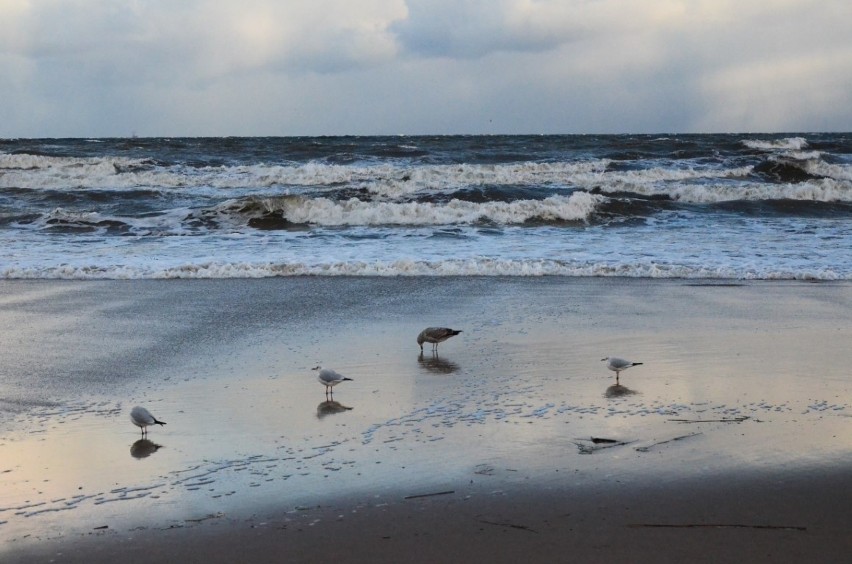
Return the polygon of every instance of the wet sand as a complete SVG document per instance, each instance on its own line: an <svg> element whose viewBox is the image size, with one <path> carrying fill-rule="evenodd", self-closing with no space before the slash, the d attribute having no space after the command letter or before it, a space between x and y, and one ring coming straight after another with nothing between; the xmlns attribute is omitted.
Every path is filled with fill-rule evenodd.
<svg viewBox="0 0 852 564"><path fill-rule="evenodd" d="M212 561L475 561L510 562L528 559L595 562L844 561L850 552L852 485L852 351L852 285L844 283L773 282L713 283L609 279L511 278L391 279L299 278L257 280L85 282L9 281L0 283L0 533L2 562L138 562L161 558ZM447 325L465 331L421 357L414 338L426 325ZM337 386L329 403L311 368L320 363L355 379ZM152 429L145 443L127 415L139 403L168 423ZM645 363L622 373L620 387L600 359L613 354Z"/></svg>

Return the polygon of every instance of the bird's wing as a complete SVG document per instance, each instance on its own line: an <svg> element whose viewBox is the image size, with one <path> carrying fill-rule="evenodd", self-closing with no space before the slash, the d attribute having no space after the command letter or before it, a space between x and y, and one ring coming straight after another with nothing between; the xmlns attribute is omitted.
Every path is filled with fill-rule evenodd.
<svg viewBox="0 0 852 564"><path fill-rule="evenodd" d="M324 369L320 371L320 376L323 381L330 382L340 380L344 377L332 369Z"/></svg>
<svg viewBox="0 0 852 564"><path fill-rule="evenodd" d="M453 330L449 328L443 327L427 328L428 334L431 338L440 339L449 337L453 335Z"/></svg>

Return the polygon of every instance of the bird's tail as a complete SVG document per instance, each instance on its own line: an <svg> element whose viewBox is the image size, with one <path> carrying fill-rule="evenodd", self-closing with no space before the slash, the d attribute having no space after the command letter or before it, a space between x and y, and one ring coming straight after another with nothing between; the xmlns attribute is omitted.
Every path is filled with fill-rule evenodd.
<svg viewBox="0 0 852 564"><path fill-rule="evenodd" d="M154 422L154 424L162 425L161 426L166 424L165 422L161 421L155 419Z"/></svg>
<svg viewBox="0 0 852 564"><path fill-rule="evenodd" d="M461 330L452 330L451 332L451 336L454 336L459 334L463 331Z"/></svg>
<svg viewBox="0 0 852 564"><path fill-rule="evenodd" d="M633 366L641 365L644 363L642 362L634 362L630 365Z"/></svg>
<svg viewBox="0 0 852 564"><path fill-rule="evenodd" d="M344 377L343 380L344 381L354 381L353 379L348 377Z"/></svg>

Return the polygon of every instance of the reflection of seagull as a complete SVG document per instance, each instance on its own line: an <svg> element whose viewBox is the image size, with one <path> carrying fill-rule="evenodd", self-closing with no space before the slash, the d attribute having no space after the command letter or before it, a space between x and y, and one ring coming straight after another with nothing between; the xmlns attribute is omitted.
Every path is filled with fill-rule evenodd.
<svg viewBox="0 0 852 564"><path fill-rule="evenodd" d="M318 381L325 386L326 396L333 396L333 392L332 388L341 382L346 381L352 381L352 378L345 377L332 369L322 368L320 365L312 369L314 370L318 370Z"/></svg>
<svg viewBox="0 0 852 564"><path fill-rule="evenodd" d="M137 440L131 447L130 452L132 457L139 459L147 457L157 451L161 446L145 438Z"/></svg>
<svg viewBox="0 0 852 564"><path fill-rule="evenodd" d="M438 344L462 332L461 330L454 330L450 328L442 327L429 327L420 332L417 338L417 342L423 352L423 342L433 343L433 351L437 352Z"/></svg>
<svg viewBox="0 0 852 564"><path fill-rule="evenodd" d="M321 419L326 416L344 412L353 409L352 407L345 406L334 400L328 400L320 403L317 407L317 417Z"/></svg>
<svg viewBox="0 0 852 564"><path fill-rule="evenodd" d="M612 371L616 371L616 382L618 385L620 372L634 366L644 364L641 362L632 362L621 358L613 357L606 357L600 360L607 361L607 368Z"/></svg>
<svg viewBox="0 0 852 564"><path fill-rule="evenodd" d="M146 409L140 406L136 406L131 410L130 417L133 424L141 428L143 437L147 434L147 427L154 424L165 425L165 422L159 421Z"/></svg>
<svg viewBox="0 0 852 564"><path fill-rule="evenodd" d="M435 356L428 358L421 353L418 357L418 361L423 368L431 372L442 374L450 374L459 370L459 365L449 360Z"/></svg>
<svg viewBox="0 0 852 564"><path fill-rule="evenodd" d="M605 391L605 397L610 398L614 398L637 394L637 392L625 386L619 384L615 384L608 387Z"/></svg>

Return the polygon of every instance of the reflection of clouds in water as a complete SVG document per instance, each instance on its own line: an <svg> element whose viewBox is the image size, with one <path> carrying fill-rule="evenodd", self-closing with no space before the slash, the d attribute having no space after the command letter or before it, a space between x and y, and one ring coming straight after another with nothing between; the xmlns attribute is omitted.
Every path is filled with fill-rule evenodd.
<svg viewBox="0 0 852 564"><path fill-rule="evenodd" d="M608 387L605 392L604 396L608 398L615 398L627 396L637 394L638 392L625 386L619 384L615 384Z"/></svg>
<svg viewBox="0 0 852 564"><path fill-rule="evenodd" d="M421 353L418 358L418 362L422 368L430 372L441 374L450 374L459 370L460 368L458 364L450 360L443 358L441 358L434 354L430 357L426 357Z"/></svg>
<svg viewBox="0 0 852 564"><path fill-rule="evenodd" d="M353 409L352 407L344 406L339 402L332 400L328 400L320 403L317 407L317 418L321 419L326 416L341 413Z"/></svg>
<svg viewBox="0 0 852 564"><path fill-rule="evenodd" d="M130 452L131 456L137 459L148 457L162 447L162 445L157 444L147 439L139 439L131 445Z"/></svg>

